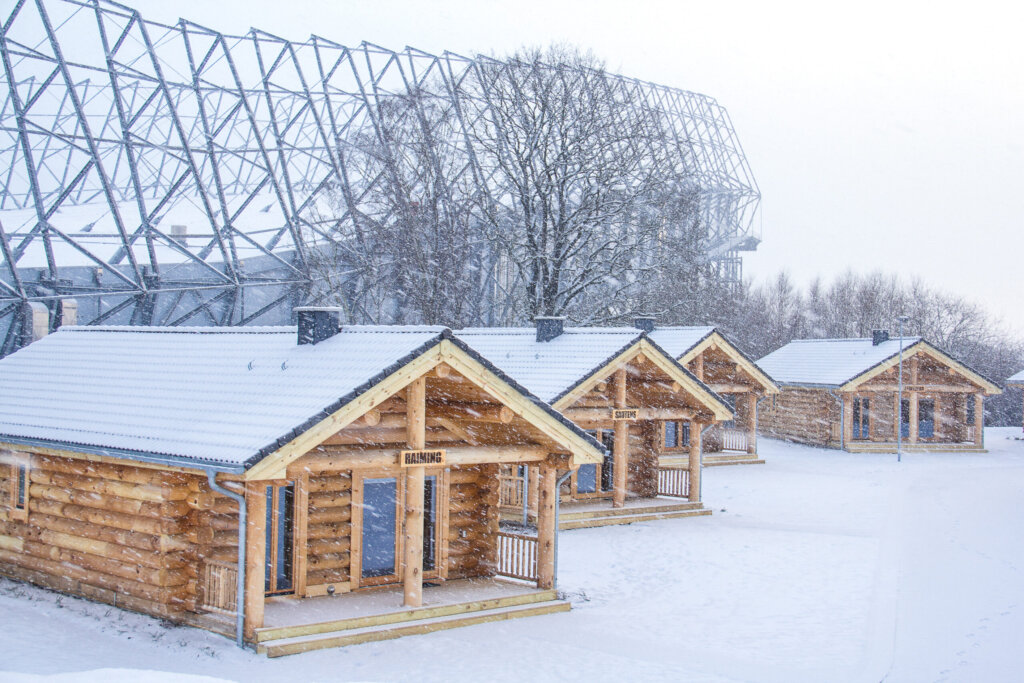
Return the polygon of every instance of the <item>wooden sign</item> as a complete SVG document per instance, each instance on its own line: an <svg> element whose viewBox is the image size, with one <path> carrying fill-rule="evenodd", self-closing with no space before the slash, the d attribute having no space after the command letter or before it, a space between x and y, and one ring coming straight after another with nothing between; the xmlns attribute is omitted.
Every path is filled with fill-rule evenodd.
<svg viewBox="0 0 1024 683"><path fill-rule="evenodd" d="M921 392L925 391L925 386L921 385L904 385L904 392Z"/></svg>
<svg viewBox="0 0 1024 683"><path fill-rule="evenodd" d="M634 409L613 409L613 420L634 420L638 419L638 409L632 408Z"/></svg>
<svg viewBox="0 0 1024 683"><path fill-rule="evenodd" d="M400 467L432 466L444 465L446 453L445 449L428 449L426 450L404 450L400 452Z"/></svg>

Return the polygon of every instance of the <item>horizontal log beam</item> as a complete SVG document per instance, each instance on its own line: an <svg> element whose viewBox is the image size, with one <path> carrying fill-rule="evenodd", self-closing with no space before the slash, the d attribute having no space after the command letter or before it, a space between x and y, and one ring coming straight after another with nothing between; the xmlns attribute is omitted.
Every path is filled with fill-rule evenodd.
<svg viewBox="0 0 1024 683"><path fill-rule="evenodd" d="M694 410L684 409L640 408L638 412L637 421L652 420L687 420L694 418ZM599 408L574 408L565 409L564 415L573 422L581 421L594 422L604 422L612 420L611 409Z"/></svg>

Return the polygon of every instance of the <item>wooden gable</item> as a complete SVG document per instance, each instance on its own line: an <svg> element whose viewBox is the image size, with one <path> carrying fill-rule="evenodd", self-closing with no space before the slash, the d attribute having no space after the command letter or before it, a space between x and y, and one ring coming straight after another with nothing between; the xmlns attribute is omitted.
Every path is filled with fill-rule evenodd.
<svg viewBox="0 0 1024 683"><path fill-rule="evenodd" d="M245 476L250 480L275 479L285 476L291 464L308 453L315 453L322 461L320 467L395 465L407 439L405 405L402 391L415 380L424 377L426 382L426 440L429 447L446 447L450 464L534 460L542 460L550 453L568 454L577 463L598 463L604 455L568 425L546 410L450 340L445 339L252 467ZM330 457L343 457L343 460L331 465Z"/></svg>
<svg viewBox="0 0 1024 683"><path fill-rule="evenodd" d="M1002 393L1000 388L963 364L924 341L918 341L905 349L903 355L904 390L972 393L980 391L986 395L994 395ZM898 369L900 360L898 354L840 386L840 391L896 391L898 387ZM912 363L917 365L917 375L916 380L910 376Z"/></svg>
<svg viewBox="0 0 1024 683"><path fill-rule="evenodd" d="M703 381L717 393L739 393L751 391L759 394L770 395L779 393L779 388L771 378L752 361L744 356L738 349L718 332L715 331L679 358L679 362L692 372L695 372L697 364L703 364Z"/></svg>
<svg viewBox="0 0 1024 683"><path fill-rule="evenodd" d="M730 420L732 415L728 408L694 377L645 339L640 339L605 365L594 372L553 405L576 423L603 422L613 419L612 408L636 408L638 420L694 419L706 422ZM624 369L627 379L626 406L617 406L615 400L614 375Z"/></svg>

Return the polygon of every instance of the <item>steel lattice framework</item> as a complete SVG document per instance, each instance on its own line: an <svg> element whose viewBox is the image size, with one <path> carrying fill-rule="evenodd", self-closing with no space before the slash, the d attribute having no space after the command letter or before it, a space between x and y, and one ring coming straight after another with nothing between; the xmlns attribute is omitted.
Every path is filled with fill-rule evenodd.
<svg viewBox="0 0 1024 683"><path fill-rule="evenodd" d="M229 36L182 19L172 26L144 20L134 8L99 0L19 0L3 24L0 45L3 67L0 112L0 311L1 356L19 347L26 302L42 302L52 309L64 298L77 298L80 323L183 324L240 324L284 321L310 284L309 253L321 240L336 240L360 214L385 211L373 193L380 179L352 161L354 140L373 137L382 145L396 144L381 131L380 110L384 101L413 92L426 95L457 124L439 133L425 115L414 122L442 153L458 181L502 201L493 181L493 162L474 146L470 134L488 107L480 70L502 66L492 58L429 54L408 47L399 53L366 43L352 49L317 36L295 43L255 29L242 36ZM707 256L727 278L740 279L739 251L757 246L752 224L760 195L726 111L710 97L620 76L608 76L609 95L659 108L670 125L666 140L680 173L696 185L707 231Z"/></svg>

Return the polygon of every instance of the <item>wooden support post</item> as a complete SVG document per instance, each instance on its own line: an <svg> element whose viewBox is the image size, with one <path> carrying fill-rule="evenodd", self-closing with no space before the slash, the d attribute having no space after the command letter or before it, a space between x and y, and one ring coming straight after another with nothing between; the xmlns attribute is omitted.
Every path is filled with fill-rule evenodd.
<svg viewBox="0 0 1024 683"><path fill-rule="evenodd" d="M615 421L613 451L614 460L613 473L613 508L620 508L624 506L628 481L629 453L629 421L623 420ZM624 368L617 370L614 376L615 386L615 408L626 408L626 371Z"/></svg>
<svg viewBox="0 0 1024 683"><path fill-rule="evenodd" d="M848 449L853 437L853 397L845 392L842 396L843 407L842 416L842 424L843 444L844 448Z"/></svg>
<svg viewBox="0 0 1024 683"><path fill-rule="evenodd" d="M983 429L984 427L984 399L983 394L979 393L974 395L975 405L974 417L975 419L975 437L974 442L979 447L983 447L984 443Z"/></svg>
<svg viewBox="0 0 1024 683"><path fill-rule="evenodd" d="M700 502L701 476L701 456L702 450L701 439L702 441L701 432L704 424L691 420L690 425L689 475L689 493L688 500L691 502Z"/></svg>
<svg viewBox="0 0 1024 683"><path fill-rule="evenodd" d="M915 444L918 440L919 424L919 404L917 392L911 392L909 399L910 403L909 408L909 436L908 441Z"/></svg>
<svg viewBox="0 0 1024 683"><path fill-rule="evenodd" d="M245 492L247 521L246 536L246 575L244 600L245 610L244 633L246 641L253 642L255 638L255 631L263 626L264 613L266 557L266 506L266 486L264 482L255 481L247 483Z"/></svg>
<svg viewBox="0 0 1024 683"><path fill-rule="evenodd" d="M699 380L704 381L704 363L703 354L699 354L694 360L694 368L693 373Z"/></svg>
<svg viewBox="0 0 1024 683"><path fill-rule="evenodd" d="M933 411L933 436L935 441L942 441L945 435L944 425L945 421L942 411L942 394L937 393L933 395L934 404Z"/></svg>
<svg viewBox="0 0 1024 683"><path fill-rule="evenodd" d="M408 607L422 607L423 578L422 574L423 558L425 468L421 466L406 468L405 493L406 498L404 521L404 572L403 576L404 592L404 605ZM407 408L407 429L408 447L415 450L424 449L426 420L425 411L425 378L420 377L408 386L406 402Z"/></svg>
<svg viewBox="0 0 1024 683"><path fill-rule="evenodd" d="M548 461L543 461L538 468L539 492L537 530L538 528L537 571L538 575L537 586L542 589L551 589L555 586L554 565L555 541L555 511L558 473L557 468Z"/></svg>
<svg viewBox="0 0 1024 683"><path fill-rule="evenodd" d="M756 414L758 396L752 392L748 394L740 395L746 397L748 409L747 420L747 452L752 455L756 455L756 442L757 434L756 430L757 424L757 418Z"/></svg>

